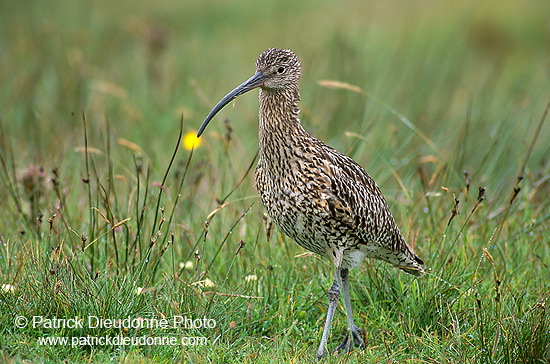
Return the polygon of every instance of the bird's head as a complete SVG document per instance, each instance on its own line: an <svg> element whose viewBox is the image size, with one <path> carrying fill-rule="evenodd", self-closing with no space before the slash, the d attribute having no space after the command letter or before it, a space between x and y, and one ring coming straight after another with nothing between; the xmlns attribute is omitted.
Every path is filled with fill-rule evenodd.
<svg viewBox="0 0 550 364"><path fill-rule="evenodd" d="M256 74L262 74L263 83L260 86L268 89L297 88L301 75L301 65L299 59L292 51L275 48L271 48L263 52L256 61Z"/></svg>
<svg viewBox="0 0 550 364"><path fill-rule="evenodd" d="M263 52L258 58L256 62L256 73L250 78L237 87L220 100L210 112L199 129L197 136L200 137L208 124L217 113L226 105L237 97L253 89L260 87L264 89L273 91L282 90L297 89L301 74L301 67L299 59L292 51L275 48L270 48Z"/></svg>

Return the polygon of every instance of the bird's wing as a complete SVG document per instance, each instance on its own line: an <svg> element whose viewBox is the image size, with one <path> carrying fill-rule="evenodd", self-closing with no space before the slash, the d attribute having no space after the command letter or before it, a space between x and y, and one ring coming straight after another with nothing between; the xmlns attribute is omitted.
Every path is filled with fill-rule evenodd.
<svg viewBox="0 0 550 364"><path fill-rule="evenodd" d="M361 166L349 157L334 149L325 145L323 149L325 154L327 176L330 181L330 193L335 205L341 208L335 211L343 211L347 221L351 222L349 226L351 232L366 243L385 247L392 250L404 251L414 257L414 254L401 235L384 197L376 183Z"/></svg>
<svg viewBox="0 0 550 364"><path fill-rule="evenodd" d="M414 275L424 274L421 266L425 263L417 256L406 242L400 232L383 195L376 183L360 165L349 157L326 145L325 149L325 158L330 166L329 178L331 182L331 190L333 198L339 201L340 205L345 206L346 213L354 223L349 227L354 229L356 234L367 243L373 243L395 252L400 252L410 258L412 270L402 267L400 268Z"/></svg>
<svg viewBox="0 0 550 364"><path fill-rule="evenodd" d="M361 166L349 157L328 146L324 148L326 154L324 159L327 161L326 171L331 184L330 190L334 198L338 200L341 205L345 206L349 214L355 222L355 228L359 230L367 229L371 230L375 230L377 226L383 225L386 220L392 220L388 222L394 223L385 200L379 188L375 182Z"/></svg>

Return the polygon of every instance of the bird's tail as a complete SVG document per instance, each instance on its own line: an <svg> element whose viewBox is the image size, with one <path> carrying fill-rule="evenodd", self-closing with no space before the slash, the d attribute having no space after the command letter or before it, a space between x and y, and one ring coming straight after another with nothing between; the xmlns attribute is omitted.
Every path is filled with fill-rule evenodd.
<svg viewBox="0 0 550 364"><path fill-rule="evenodd" d="M410 253L412 260L406 262L406 266L402 265L399 265L398 268L409 274L416 276L423 276L425 273L424 262L409 248Z"/></svg>

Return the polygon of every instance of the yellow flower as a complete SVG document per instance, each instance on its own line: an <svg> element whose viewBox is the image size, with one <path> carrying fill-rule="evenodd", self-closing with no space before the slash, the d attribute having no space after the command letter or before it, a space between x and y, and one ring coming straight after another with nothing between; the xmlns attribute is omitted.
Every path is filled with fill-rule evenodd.
<svg viewBox="0 0 550 364"><path fill-rule="evenodd" d="M200 138L197 137L195 131L192 131L185 134L183 140L183 145L185 149L190 150L195 149L199 147L201 142Z"/></svg>

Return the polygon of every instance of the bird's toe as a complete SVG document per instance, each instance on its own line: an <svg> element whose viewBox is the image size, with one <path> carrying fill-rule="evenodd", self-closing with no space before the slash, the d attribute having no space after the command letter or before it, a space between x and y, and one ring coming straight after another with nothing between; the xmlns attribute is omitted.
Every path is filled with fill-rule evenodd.
<svg viewBox="0 0 550 364"><path fill-rule="evenodd" d="M347 353L351 352L352 348L356 347L360 349L364 349L365 345L363 340L362 335L363 330L354 325L351 329L348 330L341 344L337 347L337 351L343 351Z"/></svg>

